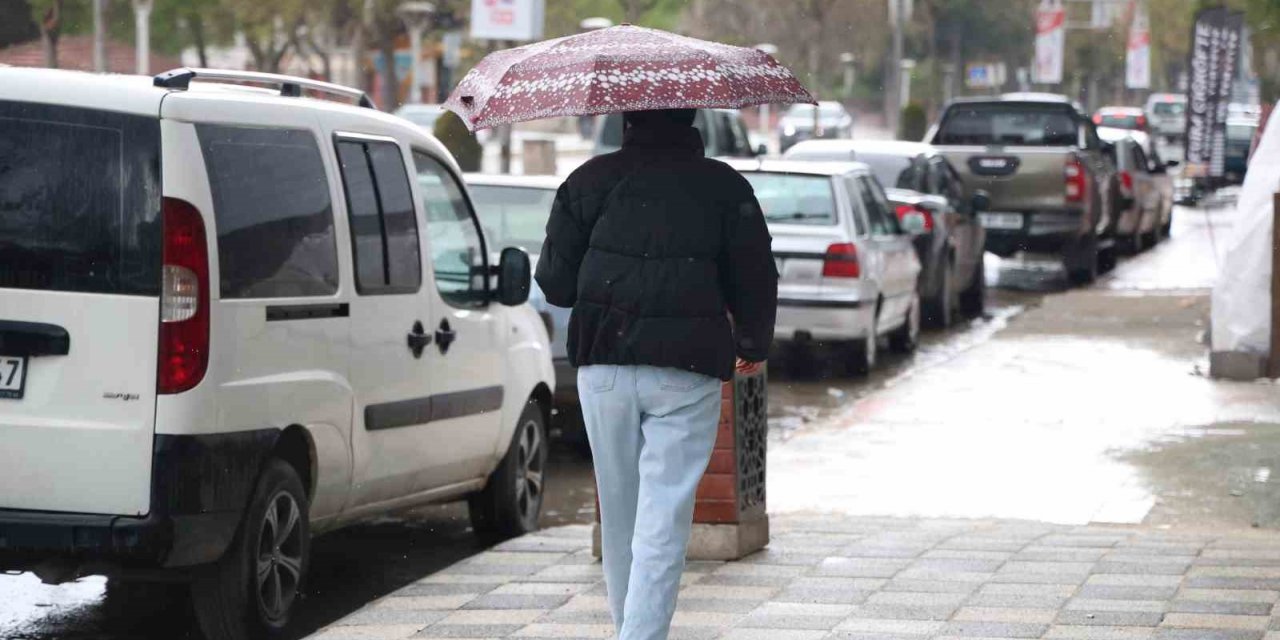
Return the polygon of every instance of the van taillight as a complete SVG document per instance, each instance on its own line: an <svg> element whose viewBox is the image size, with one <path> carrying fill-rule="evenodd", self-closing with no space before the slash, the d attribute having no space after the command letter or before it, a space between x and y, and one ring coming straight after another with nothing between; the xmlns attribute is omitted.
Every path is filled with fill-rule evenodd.
<svg viewBox="0 0 1280 640"><path fill-rule="evenodd" d="M1083 163L1077 158L1068 158L1064 168L1065 192L1065 199L1069 202L1082 202L1086 199L1087 189L1087 175Z"/></svg>
<svg viewBox="0 0 1280 640"><path fill-rule="evenodd" d="M856 278L860 276L860 267L856 246L851 243L839 243L830 245L825 253L822 273L823 277Z"/></svg>
<svg viewBox="0 0 1280 640"><path fill-rule="evenodd" d="M210 319L208 253L204 225L200 212L190 203L174 198L163 198L163 260L157 382L158 392L164 394L180 393L196 386L203 378L207 369Z"/></svg>

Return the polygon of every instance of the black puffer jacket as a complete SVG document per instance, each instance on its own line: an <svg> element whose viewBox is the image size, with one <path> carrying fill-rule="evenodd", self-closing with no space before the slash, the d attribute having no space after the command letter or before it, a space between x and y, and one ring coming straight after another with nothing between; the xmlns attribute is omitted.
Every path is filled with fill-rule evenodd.
<svg viewBox="0 0 1280 640"><path fill-rule="evenodd" d="M621 151L595 158L578 169L560 186L548 224L547 237L539 259L536 278L550 304L573 308L567 339L569 356L575 366L603 364L662 366L694 371L727 380L733 376L735 355L751 361L765 360L773 336L777 294L777 275L765 220L748 182L728 165L703 157L703 141L695 128L682 126L627 129Z"/></svg>

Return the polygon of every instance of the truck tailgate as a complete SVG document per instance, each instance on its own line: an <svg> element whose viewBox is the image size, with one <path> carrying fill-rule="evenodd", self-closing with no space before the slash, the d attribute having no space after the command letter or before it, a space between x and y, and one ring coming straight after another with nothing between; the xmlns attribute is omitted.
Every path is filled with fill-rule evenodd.
<svg viewBox="0 0 1280 640"><path fill-rule="evenodd" d="M992 146L945 146L939 148L963 178L967 190L983 189L991 195L991 211L1024 211L1065 208L1064 166L1073 153L1069 148L1020 146L1014 147Z"/></svg>

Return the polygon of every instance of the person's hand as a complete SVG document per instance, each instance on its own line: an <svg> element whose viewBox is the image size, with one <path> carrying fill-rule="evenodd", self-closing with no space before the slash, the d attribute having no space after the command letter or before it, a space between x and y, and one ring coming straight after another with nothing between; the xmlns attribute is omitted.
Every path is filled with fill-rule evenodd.
<svg viewBox="0 0 1280 640"><path fill-rule="evenodd" d="M744 375L753 375L757 373L763 368L764 361L754 362L738 358L735 367L737 373Z"/></svg>

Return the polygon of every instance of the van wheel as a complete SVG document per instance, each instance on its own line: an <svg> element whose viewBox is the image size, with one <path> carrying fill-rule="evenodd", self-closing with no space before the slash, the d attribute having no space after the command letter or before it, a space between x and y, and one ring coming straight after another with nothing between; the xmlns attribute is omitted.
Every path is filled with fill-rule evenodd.
<svg viewBox="0 0 1280 640"><path fill-rule="evenodd" d="M506 538L525 534L537 529L544 496L546 466L548 454L545 419L542 409L531 400L522 413L507 453L489 479L485 488L467 499L473 529L478 533Z"/></svg>
<svg viewBox="0 0 1280 640"><path fill-rule="evenodd" d="M242 640L275 637L283 631L299 598L309 559L309 507L303 486L293 466L274 458L267 465L258 483L236 537L219 562L200 568L194 575L192 594L198 623L207 640Z"/></svg>
<svg viewBox="0 0 1280 640"><path fill-rule="evenodd" d="M913 296L913 300L901 327L894 330L889 337L889 346L894 352L908 354L915 351L919 343L920 325L920 301L918 294Z"/></svg>

